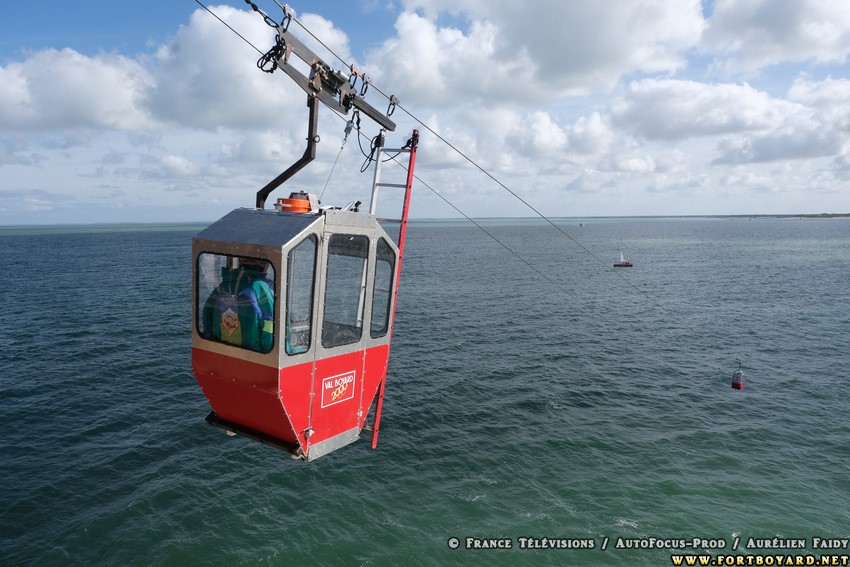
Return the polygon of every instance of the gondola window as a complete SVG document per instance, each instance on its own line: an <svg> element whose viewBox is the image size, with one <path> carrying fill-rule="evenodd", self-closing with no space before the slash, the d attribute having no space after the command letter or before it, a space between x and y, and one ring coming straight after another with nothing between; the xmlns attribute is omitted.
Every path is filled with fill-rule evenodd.
<svg viewBox="0 0 850 567"><path fill-rule="evenodd" d="M285 349L287 354L291 355L300 354L308 351L311 345L313 308L314 281L316 261L317 239L315 235L310 235L289 252L287 260L287 282L286 295L287 299L286 312L286 336Z"/></svg>
<svg viewBox="0 0 850 567"><path fill-rule="evenodd" d="M372 314L370 331L372 339L385 336L389 328L389 322L392 305L393 278L395 270L395 254L393 250L385 240L382 238L378 240L376 252L375 280L372 304Z"/></svg>
<svg viewBox="0 0 850 567"><path fill-rule="evenodd" d="M264 353L270 352L273 346L274 328L274 301L275 271L270 262L260 259L211 253L202 253L198 256L197 275L198 311L196 321L199 334L205 339Z"/></svg>
<svg viewBox="0 0 850 567"><path fill-rule="evenodd" d="M362 336L363 317L365 306L366 276L369 242L366 236L343 234L334 234L329 238L328 249L325 296L324 301L324 315L322 325L322 344L326 349L358 342Z"/></svg>

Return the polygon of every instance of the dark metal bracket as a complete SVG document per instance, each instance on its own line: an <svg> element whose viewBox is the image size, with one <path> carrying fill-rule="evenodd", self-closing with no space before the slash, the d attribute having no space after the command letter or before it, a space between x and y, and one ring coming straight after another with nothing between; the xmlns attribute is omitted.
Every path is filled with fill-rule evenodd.
<svg viewBox="0 0 850 567"><path fill-rule="evenodd" d="M319 101L317 97L308 95L308 99L307 103L309 110L307 146L304 153L301 158L256 193L256 208L263 209L267 198L271 192L281 185L313 160L316 155L316 146L319 140L317 132L318 126L318 105Z"/></svg>

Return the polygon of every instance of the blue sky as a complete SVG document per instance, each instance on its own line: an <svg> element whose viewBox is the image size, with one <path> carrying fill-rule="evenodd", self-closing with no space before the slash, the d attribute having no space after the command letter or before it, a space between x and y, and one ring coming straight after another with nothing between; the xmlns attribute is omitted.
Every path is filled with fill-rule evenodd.
<svg viewBox="0 0 850 567"><path fill-rule="evenodd" d="M299 21L343 58L367 71L383 93L396 94L414 119L397 110L398 129L388 140L401 145L413 127L423 129L417 174L471 216L530 216L531 212L423 128L431 127L539 210L551 216L745 214L850 212L850 6L844 0L757 0L537 1L479 0L329 1L292 2ZM91 1L76 3L47 0L30 6L17 1L4 8L0 31L0 224L211 221L236 207L253 205L255 191L301 155L306 124L305 95L285 75L266 76L255 68L257 53L192 0L150 0L143 3ZM319 157L280 191L301 189L324 194L327 205L368 198L370 176L359 172L363 157L353 142L340 150L344 120L329 110L321 110ZM271 46L271 31L243 1L208 3L216 13L263 50ZM417 217L451 217L457 214L424 187L416 189L411 213ZM276 19L280 11L271 0L256 3ZM382 109L387 101L372 90L366 100ZM378 128L364 122L363 136L373 137ZM328 62L340 70L345 66L328 54Z"/></svg>

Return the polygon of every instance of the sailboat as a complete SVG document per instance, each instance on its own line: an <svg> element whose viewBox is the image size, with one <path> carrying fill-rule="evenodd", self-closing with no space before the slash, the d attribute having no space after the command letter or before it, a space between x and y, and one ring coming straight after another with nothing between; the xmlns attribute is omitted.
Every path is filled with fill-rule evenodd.
<svg viewBox="0 0 850 567"><path fill-rule="evenodd" d="M625 260L622 250L620 248L619 253L620 258L619 261L614 263L614 267L618 268L622 268L633 267L633 264L629 261Z"/></svg>

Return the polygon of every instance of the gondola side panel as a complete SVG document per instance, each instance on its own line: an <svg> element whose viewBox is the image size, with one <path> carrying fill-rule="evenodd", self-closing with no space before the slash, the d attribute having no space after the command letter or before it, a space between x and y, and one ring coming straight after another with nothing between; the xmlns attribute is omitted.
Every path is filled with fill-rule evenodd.
<svg viewBox="0 0 850 567"><path fill-rule="evenodd" d="M235 358L199 348L193 348L193 369L196 378L217 418L224 421L238 424L243 427L260 432L288 443L296 443L296 435L278 396L278 368Z"/></svg>

